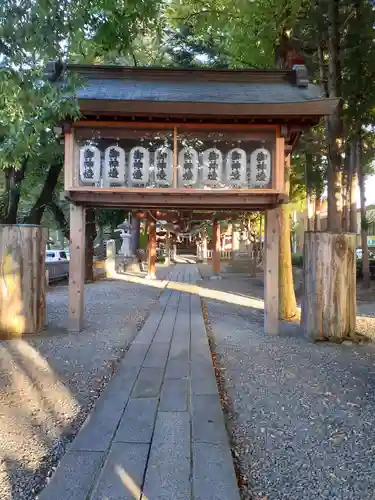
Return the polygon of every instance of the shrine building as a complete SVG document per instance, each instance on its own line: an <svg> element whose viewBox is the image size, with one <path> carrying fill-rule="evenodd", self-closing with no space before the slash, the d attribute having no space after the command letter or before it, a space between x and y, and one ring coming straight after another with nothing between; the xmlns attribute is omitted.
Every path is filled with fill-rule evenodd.
<svg viewBox="0 0 375 500"><path fill-rule="evenodd" d="M310 84L305 65L296 65L290 70L155 69L96 65L59 65L52 63L48 66L49 78L58 82L70 74L79 79L76 93L81 113L80 120L64 123L65 156L64 173L64 197L71 203L70 220L70 240L69 320L70 330L79 331L84 325L85 209L94 207L123 208L150 218L149 239L149 275L154 273L156 249L155 219L159 217L174 219L212 220L214 228L213 268L220 269L220 253L217 243L220 239L220 213L233 214L246 211L260 211L265 213L265 261L264 270L265 292L265 331L272 334L277 333L279 312L278 302L279 220L277 207L288 200L284 182L292 151L302 133L333 112L339 100L323 98L320 87Z"/></svg>

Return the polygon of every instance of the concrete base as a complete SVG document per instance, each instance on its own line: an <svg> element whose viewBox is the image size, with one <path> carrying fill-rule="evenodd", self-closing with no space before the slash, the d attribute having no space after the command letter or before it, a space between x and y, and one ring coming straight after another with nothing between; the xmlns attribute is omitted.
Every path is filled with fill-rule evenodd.
<svg viewBox="0 0 375 500"><path fill-rule="evenodd" d="M157 278L155 274L147 274L145 278L145 279L150 280L156 280Z"/></svg>
<svg viewBox="0 0 375 500"><path fill-rule="evenodd" d="M134 272L138 272L140 271L140 267L139 263L135 257L129 257L119 256L120 255L116 256L115 265L115 270L117 273Z"/></svg>
<svg viewBox="0 0 375 500"><path fill-rule="evenodd" d="M216 274L214 275L213 275L208 279L213 280L220 280L222 279L221 275Z"/></svg>

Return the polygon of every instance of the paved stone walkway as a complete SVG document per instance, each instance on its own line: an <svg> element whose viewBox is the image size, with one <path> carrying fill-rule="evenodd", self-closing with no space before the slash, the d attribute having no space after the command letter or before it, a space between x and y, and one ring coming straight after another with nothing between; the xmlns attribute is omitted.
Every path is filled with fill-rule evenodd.
<svg viewBox="0 0 375 500"><path fill-rule="evenodd" d="M199 276L196 266L176 265L173 270L164 291L103 394L61 462L51 481L38 497L43 500L240 500L213 368L199 297L187 291L173 289L173 282L195 283Z"/></svg>

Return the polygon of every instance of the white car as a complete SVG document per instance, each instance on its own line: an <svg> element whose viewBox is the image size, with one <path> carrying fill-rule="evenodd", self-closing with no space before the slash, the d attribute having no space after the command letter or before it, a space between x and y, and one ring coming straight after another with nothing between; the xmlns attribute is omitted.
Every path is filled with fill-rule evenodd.
<svg viewBox="0 0 375 500"><path fill-rule="evenodd" d="M357 259L362 259L363 252L361 248L357 248L359 249L356 249L356 255ZM370 259L374 259L375 257L375 255L370 251L368 251L368 254Z"/></svg>
<svg viewBox="0 0 375 500"><path fill-rule="evenodd" d="M52 262L66 261L70 260L65 250L61 249L56 249L52 250L47 250L46 253L46 262Z"/></svg>

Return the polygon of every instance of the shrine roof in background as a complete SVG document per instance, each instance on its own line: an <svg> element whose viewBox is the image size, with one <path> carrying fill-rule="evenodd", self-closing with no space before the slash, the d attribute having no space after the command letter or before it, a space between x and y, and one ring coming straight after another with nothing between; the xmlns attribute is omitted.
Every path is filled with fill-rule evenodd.
<svg viewBox="0 0 375 500"><path fill-rule="evenodd" d="M299 66L292 70L262 70L182 69L142 67L138 68L98 65L67 65L60 69L60 75L49 66L49 77L53 80L64 78L64 73L69 72L81 77L81 82L76 91L82 113L87 116L107 117L115 115L119 117L135 115L139 116L200 117L208 116L212 117L251 118L265 121L282 122L285 118L299 119L303 118L316 123L322 116L331 115L338 103L338 99L328 99L322 96L321 87L309 83L305 66Z"/></svg>

